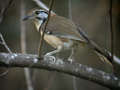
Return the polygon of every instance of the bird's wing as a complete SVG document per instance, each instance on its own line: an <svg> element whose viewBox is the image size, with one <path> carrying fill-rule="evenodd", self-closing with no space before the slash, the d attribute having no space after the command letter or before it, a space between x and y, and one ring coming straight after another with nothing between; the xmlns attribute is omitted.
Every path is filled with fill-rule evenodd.
<svg viewBox="0 0 120 90"><path fill-rule="evenodd" d="M80 37L79 31L78 33L77 28L75 24L70 20L66 18L59 16L55 15L57 16L50 17L50 20L49 21L46 29L48 33L49 34L64 38L69 38L70 39L84 41L84 37L83 39L81 35Z"/></svg>

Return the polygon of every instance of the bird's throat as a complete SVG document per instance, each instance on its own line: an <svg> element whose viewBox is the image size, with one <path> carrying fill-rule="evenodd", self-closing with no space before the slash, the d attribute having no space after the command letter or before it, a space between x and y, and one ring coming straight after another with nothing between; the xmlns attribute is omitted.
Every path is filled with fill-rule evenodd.
<svg viewBox="0 0 120 90"><path fill-rule="evenodd" d="M37 29L38 32L39 30L39 29L43 22L43 20L35 20L34 23Z"/></svg>

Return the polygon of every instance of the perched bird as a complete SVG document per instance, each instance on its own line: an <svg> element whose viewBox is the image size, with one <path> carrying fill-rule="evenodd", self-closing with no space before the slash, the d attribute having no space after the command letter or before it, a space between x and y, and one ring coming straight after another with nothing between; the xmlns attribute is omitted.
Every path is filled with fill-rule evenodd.
<svg viewBox="0 0 120 90"><path fill-rule="evenodd" d="M80 44L84 44L85 42L84 38L81 37L79 33L76 29L77 29L76 25L70 20L66 18L59 16L54 13L51 13L51 15L47 26L46 29L44 37L44 40L54 48L56 48L56 50L52 51L47 53L46 55L50 56L54 54L58 53L63 50L70 49L74 48L75 47ZM33 13L32 14L25 17L24 20L33 19L33 21L37 29L38 32L40 27L44 27L46 21L48 16L48 11L42 10L35 10L31 12ZM40 32L42 35L43 31L42 33L43 29L42 31L43 28L41 28Z"/></svg>
<svg viewBox="0 0 120 90"><path fill-rule="evenodd" d="M46 53L46 56L50 56L57 53L61 52L62 50L73 49L73 48L78 46L79 45L86 45L87 43L87 41L82 37L84 36L81 36L79 31L76 29L78 29L76 25L70 20L61 16L58 15L54 13L51 13L50 16L50 18L47 26L46 29L44 36L44 40L50 45L54 48L56 49L56 50ZM23 21L24 20L32 19L37 29L38 32L40 28L40 32L42 35L43 31L43 28L47 20L48 16L48 11L39 9L35 9L37 10L33 10L31 14L25 17L24 17ZM96 49L95 47L95 51L98 53L101 53ZM68 60L71 60L72 54L71 54ZM93 47L92 45L91 47Z"/></svg>

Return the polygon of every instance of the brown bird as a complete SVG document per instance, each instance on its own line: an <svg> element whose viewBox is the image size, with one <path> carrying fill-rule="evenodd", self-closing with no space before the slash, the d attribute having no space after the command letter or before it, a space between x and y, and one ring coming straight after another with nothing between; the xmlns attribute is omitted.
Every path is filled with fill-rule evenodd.
<svg viewBox="0 0 120 90"><path fill-rule="evenodd" d="M84 37L80 35L80 32L78 32L77 27L72 21L68 19L61 16L54 14L56 13L51 13L51 15L47 26L46 29L44 37L44 40L49 44L56 49L56 50L46 53L46 56L50 56L57 53L61 52L62 50L73 49L75 48L73 47L76 47L81 44L82 45L86 45L87 43L87 41L83 38ZM41 31L40 29L41 35L43 32L43 28L48 17L48 11L44 10L40 10L42 9L38 10L33 10L31 14L27 16L22 20L25 20L32 19L34 22L37 29L38 32L40 27L41 27ZM71 60L72 54L71 54L68 60L72 61ZM100 53L99 51L95 49L96 52L99 53ZM91 47L93 47L92 45ZM108 60L107 62L109 62Z"/></svg>

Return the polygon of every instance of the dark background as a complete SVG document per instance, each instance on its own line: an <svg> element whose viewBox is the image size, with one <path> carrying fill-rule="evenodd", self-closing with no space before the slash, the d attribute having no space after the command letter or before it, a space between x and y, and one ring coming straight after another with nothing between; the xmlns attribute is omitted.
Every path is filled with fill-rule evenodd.
<svg viewBox="0 0 120 90"><path fill-rule="evenodd" d="M72 11L73 21L76 23L81 25L81 26L91 39L95 41L98 45L110 51L110 35L109 14L109 1L111 0L72 0ZM4 37L9 47L12 51L16 53L20 53L21 52L20 35L20 10L21 0L13 0L13 2L9 8L7 10L5 14L2 22L0 25L0 31ZM6 76L0 77L0 90L26 90L26 83L24 75L24 70L21 68L11 68L13 69L9 69L9 73ZM94 54L92 50L86 47L86 48L79 46L76 51L75 58L78 62L98 69L103 70L110 73L112 72L111 66L108 65L104 63ZM35 29L35 27L31 21L26 21L28 22L24 22L24 23L26 27L26 40L27 48L26 52L30 54L37 54L37 51L39 39L39 34ZM120 42L119 38L120 34L119 28L120 28L119 24L120 16L120 9L119 11L120 5L120 1L118 0L113 0L113 26L115 39L114 44L115 45L114 49L116 56L120 57ZM60 73L57 73L50 86L49 90L73 90L72 80L72 76ZM54 76L54 72L45 71L45 70L32 69L30 70L35 71L35 78L33 84L35 86L35 90L42 90L47 87L48 82L51 77ZM78 78L77 81L78 86L78 90L109 90L106 88L101 86L83 79ZM55 2L53 10L54 11L59 15L68 18L68 1L70 0L55 0ZM37 8L37 5L31 0L24 0L25 6L25 11L26 13L30 11L31 9L36 8ZM48 44L44 43L43 52L44 53L45 53L54 49L49 46ZM4 7L7 1L8 0L0 0L0 8ZM47 5L49 5L49 0L41 0ZM0 45L0 50L1 52L5 52L4 48Z"/></svg>

